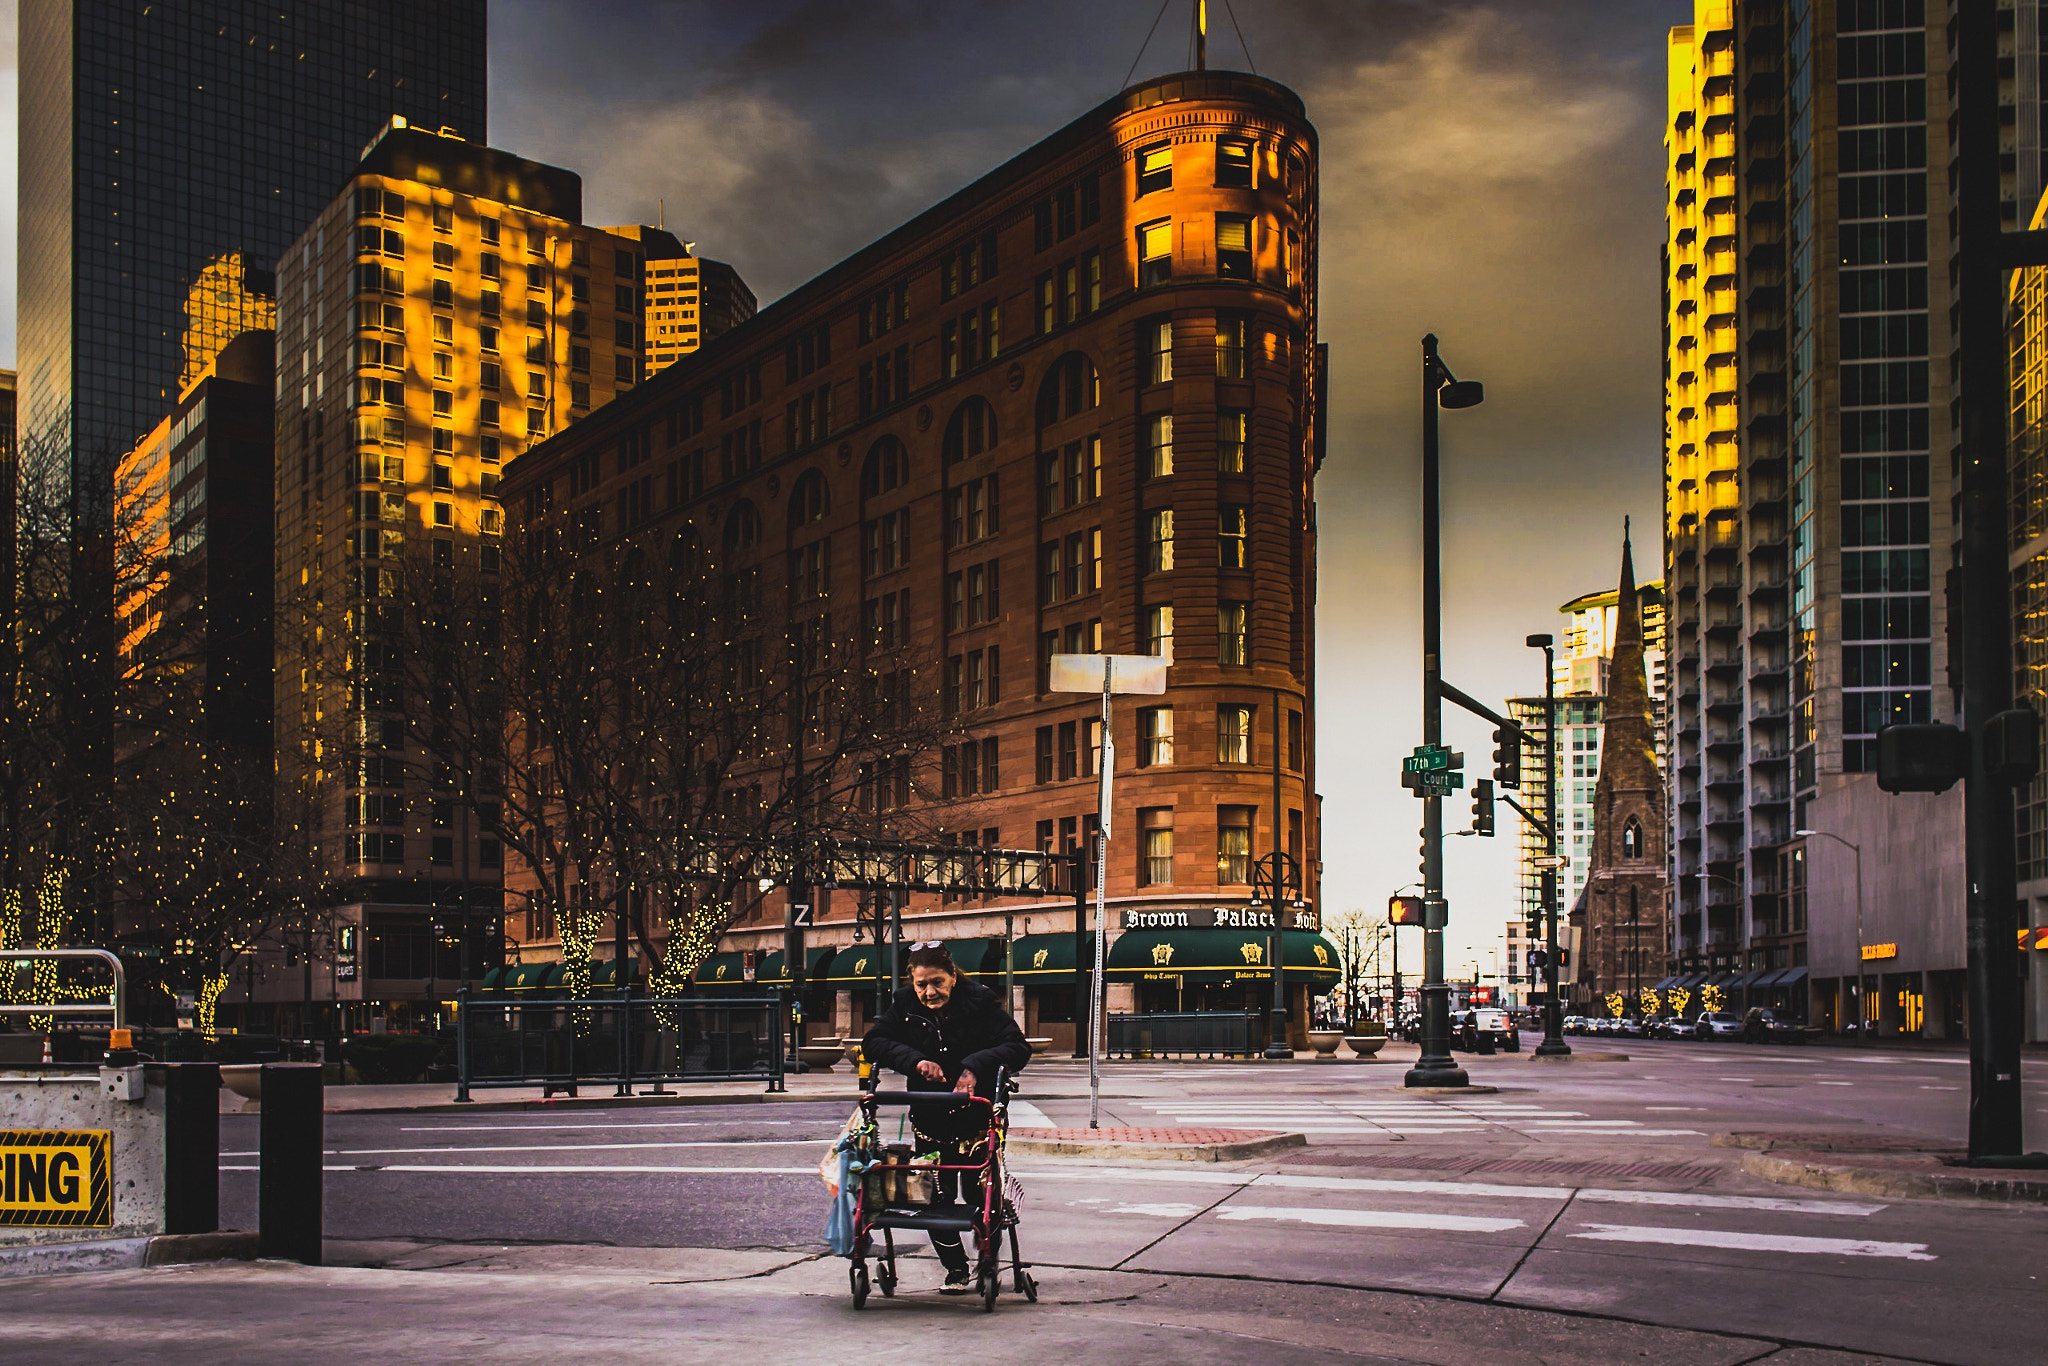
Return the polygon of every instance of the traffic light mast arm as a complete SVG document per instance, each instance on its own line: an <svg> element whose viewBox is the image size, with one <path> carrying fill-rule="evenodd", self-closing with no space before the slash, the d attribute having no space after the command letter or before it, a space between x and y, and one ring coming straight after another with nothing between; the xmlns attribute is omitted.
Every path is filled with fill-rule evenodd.
<svg viewBox="0 0 2048 1366"><path fill-rule="evenodd" d="M1544 837L1547 842L1553 842L1552 827L1548 821L1540 819L1513 797L1502 793L1499 798L1522 816L1524 820L1537 829Z"/></svg>
<svg viewBox="0 0 2048 1366"><path fill-rule="evenodd" d="M1520 735L1524 744L1540 747L1545 747L1546 740L1527 730L1521 723L1502 716L1446 681L1439 680L1438 687L1442 696L1499 727L1511 729Z"/></svg>

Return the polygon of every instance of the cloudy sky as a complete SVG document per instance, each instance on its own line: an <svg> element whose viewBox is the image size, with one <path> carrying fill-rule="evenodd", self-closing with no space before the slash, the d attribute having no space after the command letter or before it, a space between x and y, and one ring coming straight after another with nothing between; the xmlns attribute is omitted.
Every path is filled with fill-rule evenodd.
<svg viewBox="0 0 2048 1366"><path fill-rule="evenodd" d="M1418 739L1417 343L1434 330L1459 375L1485 381L1486 405L1445 419L1446 676L1483 700L1541 688L1540 659L1522 637L1558 628L1557 604L1615 581L1623 516L1634 515L1646 564L1658 560L1660 133L1664 31L1691 14L1683 0L1234 0L1253 68L1298 90L1322 136L1322 333L1332 352L1330 456L1319 485L1322 540L1318 708L1328 910L1374 906L1415 875L1418 805L1398 785L1399 759ZM765 304L1116 92L1126 82L1188 65L1188 0L1170 0L1148 46L1159 0L665 0L498 0L493 4L491 141L583 174L589 221L653 222L660 202L671 228L738 266ZM1447 842L1453 971L1483 961L1514 910L1512 817L1503 810L1502 839ZM14 137L0 142L0 366L13 364ZM0 112L15 117L14 0L0 0ZM1248 64L1221 0L1212 0L1210 65ZM1481 723L1453 716L1449 736L1483 772L1491 744Z"/></svg>

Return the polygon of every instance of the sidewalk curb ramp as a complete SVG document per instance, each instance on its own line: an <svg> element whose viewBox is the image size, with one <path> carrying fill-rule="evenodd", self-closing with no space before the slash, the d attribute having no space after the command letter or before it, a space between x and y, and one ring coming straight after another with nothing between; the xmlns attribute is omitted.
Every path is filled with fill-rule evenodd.
<svg viewBox="0 0 2048 1366"><path fill-rule="evenodd" d="M1195 1162L1228 1162L1259 1157L1307 1145L1303 1133L1253 1130L1108 1127L1094 1130L1074 1128L1043 1129L1011 1128L1005 1150L1012 1156L1093 1158L1120 1161L1141 1160Z"/></svg>
<svg viewBox="0 0 2048 1366"><path fill-rule="evenodd" d="M247 1231L225 1231L201 1234L163 1235L141 1238L52 1243L0 1248L0 1280L232 1260L256 1260L259 1255L258 1233Z"/></svg>
<svg viewBox="0 0 2048 1366"><path fill-rule="evenodd" d="M1959 1150L1898 1142L1858 1146L1849 1138L1839 1147L1813 1142L1817 1135L1773 1135L1739 1132L1714 1134L1710 1140L1712 1146L1744 1149L1738 1162L1742 1171L1777 1183L1818 1190L1895 1199L1971 1200L2017 1204L2048 1204L2048 1168L1968 1168L1949 1164L1963 1155Z"/></svg>

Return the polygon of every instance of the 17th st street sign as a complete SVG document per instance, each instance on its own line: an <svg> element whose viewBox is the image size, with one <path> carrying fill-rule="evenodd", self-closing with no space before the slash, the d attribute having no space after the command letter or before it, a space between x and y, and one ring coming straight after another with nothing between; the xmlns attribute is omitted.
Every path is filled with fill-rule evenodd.
<svg viewBox="0 0 2048 1366"><path fill-rule="evenodd" d="M1463 755L1440 745L1418 745L1403 761L1402 785L1415 793L1419 797L1444 796L1465 785L1462 771Z"/></svg>

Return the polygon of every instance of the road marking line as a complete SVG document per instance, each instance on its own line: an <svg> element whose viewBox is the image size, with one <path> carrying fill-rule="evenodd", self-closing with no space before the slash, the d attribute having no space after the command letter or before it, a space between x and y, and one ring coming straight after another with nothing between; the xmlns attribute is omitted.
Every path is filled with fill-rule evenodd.
<svg viewBox="0 0 2048 1366"><path fill-rule="evenodd" d="M760 1174L818 1176L816 1167L670 1166L646 1165L566 1165L406 1164L366 1165L328 1166L325 1170L347 1172L426 1174L502 1174L507 1175L574 1174ZM255 1167L225 1167L221 1170L255 1171Z"/></svg>
<svg viewBox="0 0 2048 1366"><path fill-rule="evenodd" d="M1885 1210L1886 1205L1851 1201L1829 1201L1768 1197L1719 1196L1688 1193L1622 1189L1586 1189L1579 1192L1580 1201L1700 1208L1760 1210L1782 1212L1863 1217Z"/></svg>
<svg viewBox="0 0 2048 1366"><path fill-rule="evenodd" d="M1387 1193L1449 1195L1519 1199L1564 1200L1572 1195L1572 1188L1380 1178L1332 1178L1263 1173L1250 1184L1256 1186L1301 1189L1369 1191Z"/></svg>
<svg viewBox="0 0 2048 1366"><path fill-rule="evenodd" d="M1574 1239L1800 1254L1875 1257L1922 1261L1938 1259L1925 1251L1927 1244L1762 1234L1729 1231L1606 1225L1591 1225L1591 1231L1568 1234Z"/></svg>
<svg viewBox="0 0 2048 1366"><path fill-rule="evenodd" d="M1058 1127L1040 1108L1029 1102L1014 1099L1009 1102L1009 1120L1012 1127L1034 1127L1053 1128Z"/></svg>
<svg viewBox="0 0 2048 1366"><path fill-rule="evenodd" d="M1633 1129L1554 1129L1546 1131L1544 1137L1584 1136L1589 1137L1649 1137L1700 1136L1702 1131L1680 1128L1637 1128Z"/></svg>
<svg viewBox="0 0 2048 1366"><path fill-rule="evenodd" d="M1621 1129L1642 1127L1639 1121L1625 1120L1567 1119L1565 1120L1541 1120L1525 1122L1524 1127L1541 1129L1546 1128L1566 1128L1589 1129L1594 1128Z"/></svg>
<svg viewBox="0 0 2048 1366"><path fill-rule="evenodd" d="M1227 1205L1216 1210L1217 1218L1228 1221L1279 1220L1338 1227L1474 1232L1503 1232L1526 1226L1522 1220L1502 1217L1465 1216L1434 1213L1366 1210L1316 1209Z"/></svg>
<svg viewBox="0 0 2048 1366"><path fill-rule="evenodd" d="M504 1145L465 1147L450 1146L355 1150L326 1150L329 1156L372 1156L426 1154L447 1155L466 1153L554 1153L566 1151L602 1151L745 1147L752 1146L794 1146L833 1143L835 1135L814 1138L796 1138L784 1140L682 1141L618 1143L526 1145ZM235 1153L223 1156L245 1156L253 1154Z"/></svg>
<svg viewBox="0 0 2048 1366"><path fill-rule="evenodd" d="M1854 1085L1855 1083L1848 1081L1821 1080L1816 1083L1820 1085L1849 1087Z"/></svg>
<svg viewBox="0 0 2048 1366"><path fill-rule="evenodd" d="M1203 1207L1188 1203L1163 1202L1113 1205L1101 1211L1107 1213L1145 1215L1170 1218L1187 1218L1198 1214Z"/></svg>
<svg viewBox="0 0 2048 1366"><path fill-rule="evenodd" d="M398 1132L421 1133L441 1133L499 1131L547 1132L592 1129L614 1130L623 1129L665 1129L681 1127L703 1127L703 1122L671 1122L649 1123L625 1122L616 1124L580 1123L454 1125L403 1127ZM737 1120L733 1123L770 1123L787 1124L793 1121L767 1121Z"/></svg>

